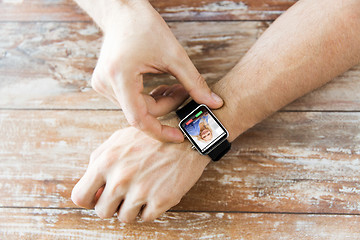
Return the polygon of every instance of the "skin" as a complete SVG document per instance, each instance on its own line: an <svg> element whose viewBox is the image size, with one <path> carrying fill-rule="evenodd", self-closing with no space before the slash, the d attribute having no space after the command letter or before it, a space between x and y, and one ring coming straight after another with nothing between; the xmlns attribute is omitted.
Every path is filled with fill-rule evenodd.
<svg viewBox="0 0 360 240"><path fill-rule="evenodd" d="M220 108L223 103L220 97L211 92L204 79L197 70L182 47L174 36L165 22L153 8L148 1L142 0L76 0L78 4L85 9L104 32L104 37L100 55L92 77L91 83L94 90L106 97L122 109L129 124L141 130L152 137L165 142L181 142L185 139L179 129L162 124L157 118L175 110L189 95L199 103L203 103L213 108ZM143 93L143 77L144 73L168 73L174 76L181 84L170 86L161 85L149 94Z"/></svg>
<svg viewBox="0 0 360 240"><path fill-rule="evenodd" d="M212 136L212 134L210 130L206 129L205 129L201 132L200 136L201 134L201 138L205 141L207 141L211 140Z"/></svg>
<svg viewBox="0 0 360 240"><path fill-rule="evenodd" d="M360 62L360 0L317 0L300 0L273 23L235 67L213 87L213 91L219 94L224 100L224 107L213 112L229 131L229 141L233 141L237 136L295 99L326 83L352 66ZM191 150L188 140L176 145L157 141L137 129L130 127L118 131L92 154L89 166L85 174L73 189L72 198L77 205L88 208L95 207L96 213L102 218L111 216L116 212L122 222L132 222L139 213L143 220L148 221L156 218L172 206L176 204L198 179L210 159ZM179 121L172 114L166 123L175 127ZM242 119L234 122L233 119ZM104 191L100 190L105 185Z"/></svg>
<svg viewBox="0 0 360 240"><path fill-rule="evenodd" d="M80 206L88 208L94 208L98 216L102 218L112 217L116 211L119 219L123 222L132 222L140 211L143 205L147 204L142 211L142 220L149 221L155 219L171 207L179 203L182 197L198 180L209 160L206 156L199 157L196 151L189 151L191 145L187 141L181 144L163 143L152 138L135 128L131 127L116 131L108 140L92 153L88 169L73 190L72 197L73 201ZM99 189L102 193L95 196ZM104 190L101 189L106 184Z"/></svg>

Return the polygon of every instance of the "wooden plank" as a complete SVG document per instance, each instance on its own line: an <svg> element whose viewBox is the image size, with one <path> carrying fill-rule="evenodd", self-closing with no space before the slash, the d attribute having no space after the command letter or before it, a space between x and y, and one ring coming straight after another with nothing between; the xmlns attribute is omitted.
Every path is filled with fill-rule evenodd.
<svg viewBox="0 0 360 240"><path fill-rule="evenodd" d="M324 239L328 240L335 239L358 239L360 231L356 226L360 223L360 217L356 215L310 215L288 214L261 214L239 213L201 213L187 212L183 213L173 212L168 212L159 219L151 223L138 222L130 224L122 224L115 218L103 220L96 217L94 211L86 210L46 209L13 209L1 208L0 213L0 238L5 239L14 239L18 240L27 239L123 239L238 239L297 239L310 240Z"/></svg>
<svg viewBox="0 0 360 240"><path fill-rule="evenodd" d="M151 3L154 7L166 20L173 21L184 21L223 20L273 20L293 4L297 0L236 0L230 1L208 0L203 1L181 0L170 1L164 0L150 0ZM90 21L89 17L71 0L33 0L29 1L17 0L5 0L0 2L0 21Z"/></svg>
<svg viewBox="0 0 360 240"><path fill-rule="evenodd" d="M151 2L154 6L166 20L204 21L213 20L219 21L240 20L273 20L294 4L297 0L279 0L281 1L273 0L238 0L224 1L214 0L196 1L188 0L162 1L152 0Z"/></svg>
<svg viewBox="0 0 360 240"><path fill-rule="evenodd" d="M0 106L4 108L96 108L112 108L116 107L105 99L100 97L92 91L88 91L90 86L89 82L92 71L96 63L101 42L101 34L94 25L85 23L7 23L0 29L0 33L10 37L1 42L0 48L3 53L4 57L0 59ZM267 26L260 23L252 22L250 23L240 23L227 25L214 29L214 23L173 23L171 26L175 34L186 48L201 72L208 78L209 82L214 82L227 72L254 42L258 32L263 30ZM168 75L149 78L145 82L148 89L164 82L169 82ZM234 46L229 50L228 45ZM34 90L29 93L28 89ZM175 83L172 79L170 83Z"/></svg>
<svg viewBox="0 0 360 240"><path fill-rule="evenodd" d="M26 109L30 108L53 109L117 109L114 105L91 90L89 83L92 71L95 65L101 43L101 35L99 31L94 25L87 23L4 23L0 29L0 34L8 37L0 40L0 108L9 108ZM215 82L227 73L247 51L269 24L265 22L202 22L200 23L170 23L171 28L181 43L186 49L194 63L210 84ZM339 110L356 111L360 110L360 64L320 89L302 98L288 106L285 110ZM145 78L146 92L159 84L176 82L166 75L152 75Z"/></svg>
<svg viewBox="0 0 360 240"><path fill-rule="evenodd" d="M230 153L221 161L209 165L200 180L174 209L179 210L211 211L287 212L322 213L360 213L360 186L359 172L360 148L358 143L360 136L360 113L334 113L280 112L251 129L236 140ZM0 206L33 207L75 207L70 198L71 189L85 171L90 153L94 149L117 129L125 126L125 120L121 113L116 111L4 111L0 112L0 168Z"/></svg>

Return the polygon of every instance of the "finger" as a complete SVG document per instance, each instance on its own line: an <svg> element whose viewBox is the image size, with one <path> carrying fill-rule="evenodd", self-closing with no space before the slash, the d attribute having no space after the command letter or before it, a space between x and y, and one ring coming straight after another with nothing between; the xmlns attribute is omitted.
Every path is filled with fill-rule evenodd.
<svg viewBox="0 0 360 240"><path fill-rule="evenodd" d="M188 92L184 89L182 85L178 84L177 84L162 90L164 90L162 94L152 96L146 95L144 93L144 98L146 102L148 110L150 114L156 117L162 116L178 108L185 100L188 96Z"/></svg>
<svg viewBox="0 0 360 240"><path fill-rule="evenodd" d="M142 207L146 202L145 200L137 200L132 197L127 195L123 203L118 212L118 218L121 222L130 223L128 222L133 222L139 214L140 211Z"/></svg>
<svg viewBox="0 0 360 240"><path fill-rule="evenodd" d="M72 191L71 200L77 205L81 207L88 208L90 208L89 209L94 207L97 199L96 200L96 195L101 187L105 184L105 180L100 174L96 172L96 169L92 168L91 168L86 171L84 175L75 186Z"/></svg>
<svg viewBox="0 0 360 240"><path fill-rule="evenodd" d="M169 86L160 97L163 96L170 96L177 92L178 91L183 91L181 92L186 93L186 96L188 96L187 92L184 87L180 84L174 84L170 86Z"/></svg>
<svg viewBox="0 0 360 240"><path fill-rule="evenodd" d="M96 203L100 197L103 191L105 186L103 186L96 192L94 201L95 203L96 205Z"/></svg>
<svg viewBox="0 0 360 240"><path fill-rule="evenodd" d="M211 91L207 84L205 80L197 70L184 50L183 49L184 54L181 54L182 57L175 59L172 64L169 64L168 71L174 76L178 79L188 92L191 97L199 104L205 104L211 108L215 109L221 107L223 103L222 99L217 95Z"/></svg>
<svg viewBox="0 0 360 240"><path fill-rule="evenodd" d="M165 125L162 125L160 121L150 114L146 114L143 120L139 129L141 130L153 138L163 142L170 142L179 143L184 141L184 137L182 133L179 129Z"/></svg>
<svg viewBox="0 0 360 240"><path fill-rule="evenodd" d="M98 216L103 219L106 218L112 217L114 215L118 208L125 195L125 189L120 186L116 187L111 185L106 185L105 188L102 193L95 206L95 211Z"/></svg>
<svg viewBox="0 0 360 240"><path fill-rule="evenodd" d="M142 76L138 75L132 78L131 75L119 75L117 80L112 81L113 87L115 91L117 97L122 104L122 108L126 118L129 123L133 126L146 133L152 137L159 140L165 142L182 142L184 139L183 135L179 129L170 127L165 125L161 125L160 121L150 114L149 114L146 102L142 93L143 88L142 81Z"/></svg>
<svg viewBox="0 0 360 240"><path fill-rule="evenodd" d="M172 207L178 204L178 202L175 203L169 202L159 205L160 204L156 204L152 201L148 203L143 210L140 218L146 222L152 221L160 217L161 215Z"/></svg>
<svg viewBox="0 0 360 240"><path fill-rule="evenodd" d="M157 87L150 92L149 95L153 97L154 98L156 98L163 95L164 94L166 90L167 90L172 86L166 85L161 85Z"/></svg>
<svg viewBox="0 0 360 240"><path fill-rule="evenodd" d="M175 84L171 85L161 85L156 88L148 94L156 100L162 97L171 95L175 90L182 89L186 92L186 91L181 84Z"/></svg>

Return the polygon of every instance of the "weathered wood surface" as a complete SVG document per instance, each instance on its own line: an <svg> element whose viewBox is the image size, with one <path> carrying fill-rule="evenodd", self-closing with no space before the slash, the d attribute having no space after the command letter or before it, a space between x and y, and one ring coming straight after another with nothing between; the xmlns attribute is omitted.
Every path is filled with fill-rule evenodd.
<svg viewBox="0 0 360 240"><path fill-rule="evenodd" d="M2 0L0 4L0 82L0 171L0 239L201 239L359 239L360 232L358 227L360 210L360 148L358 143L360 139L360 65L354 67L328 84L291 104L278 113L248 131L236 140L231 151L222 161L209 165L201 178L180 203L153 223L121 224L115 218L104 220L99 219L92 210L79 210L70 200L71 189L86 169L90 153L117 129L127 126L122 113L112 104L91 90L89 82L101 45L101 33L72 0ZM295 0L241 0L228 1L206 0L150 0L154 7L169 21L169 25L188 53L196 66L210 84L218 80L231 69L269 25L268 21L232 21L237 20L272 20L293 4ZM146 76L146 92L158 84L176 81L166 76Z"/></svg>
<svg viewBox="0 0 360 240"><path fill-rule="evenodd" d="M53 109L116 109L115 105L91 90L90 85L91 74L96 62L101 44L101 33L92 23L2 23L0 34L8 37L0 39L0 108L11 108L26 109L30 108ZM192 23L170 23L171 28L189 54L194 63L210 84L218 80L228 72L246 52L268 26L267 22L194 22ZM285 110L337 110L356 111L360 110L360 64L315 92L309 94L286 107ZM147 92L159 84L176 82L165 75L147 76L145 83Z"/></svg>
<svg viewBox="0 0 360 240"><path fill-rule="evenodd" d="M329 113L283 112L275 115L247 132L235 141L232 150L222 161L209 165L200 180L174 209L196 211L234 211L267 212L338 213L360 213L360 148L358 143L360 136L360 113ZM100 144L118 128L126 126L125 120L121 113L116 111L32 111L2 110L0 114L0 125L2 134L0 138L0 159L2 171L0 177L0 206L75 208L70 199L71 190L86 168L90 152Z"/></svg>
<svg viewBox="0 0 360 240"><path fill-rule="evenodd" d="M85 239L89 240L96 239L218 239L226 240L241 239L265 239L269 240L290 239L315 240L322 239L330 240L335 239L358 239L360 232L358 226L360 222L360 217L356 215L348 216L332 215L264 214L238 213L218 213L168 212L153 223L141 223L125 224L121 223L115 218L104 220L97 218L94 211L71 209L0 209L0 238L11 240L26 239Z"/></svg>
<svg viewBox="0 0 360 240"><path fill-rule="evenodd" d="M281 14L285 10L295 3L297 0L235 0L231 1L207 0L177 0L173 1L163 0L149 0L155 9L167 20L172 21L183 21L234 20L273 20ZM6 0L0 1L0 21L90 21L89 17L71 0Z"/></svg>

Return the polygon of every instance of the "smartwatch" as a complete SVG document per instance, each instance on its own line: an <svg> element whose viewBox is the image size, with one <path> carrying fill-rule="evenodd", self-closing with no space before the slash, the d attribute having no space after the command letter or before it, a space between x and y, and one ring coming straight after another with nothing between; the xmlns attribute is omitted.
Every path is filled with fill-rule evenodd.
<svg viewBox="0 0 360 240"><path fill-rule="evenodd" d="M231 143L228 142L227 139L229 135L227 130L225 128L207 106L203 104L199 104L192 100L186 105L182 108L176 111L177 116L181 119L179 127L184 134L192 144L192 148L197 150L200 154L204 155L208 155L213 161L217 161L229 151L231 147Z"/></svg>

